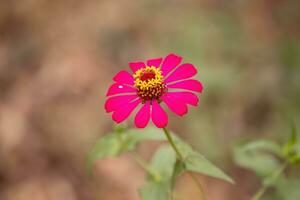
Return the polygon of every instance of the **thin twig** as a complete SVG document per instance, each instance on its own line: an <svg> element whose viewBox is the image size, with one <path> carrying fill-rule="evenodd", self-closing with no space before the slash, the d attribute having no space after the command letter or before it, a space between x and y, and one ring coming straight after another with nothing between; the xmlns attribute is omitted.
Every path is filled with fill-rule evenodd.
<svg viewBox="0 0 300 200"><path fill-rule="evenodd" d="M278 170L276 170L273 174L270 179L269 184L266 184L261 187L255 194L251 199L252 200L259 200L264 194L268 188L270 184L271 183L272 183L277 180L277 179L285 169L287 167L288 163L286 162L282 164L281 167L278 168Z"/></svg>
<svg viewBox="0 0 300 200"><path fill-rule="evenodd" d="M160 180L161 179L160 175L155 172L149 165L140 155L135 152L132 152L132 156L133 158L140 166L142 168L151 176L156 180Z"/></svg>
<svg viewBox="0 0 300 200"><path fill-rule="evenodd" d="M176 145L168 129L167 128L163 128L163 130L170 144L176 153L176 154L178 158L181 162L184 162L184 157L179 150ZM189 175L195 183L197 187L201 194L203 200L207 200L204 190L201 184L198 180L196 176L191 172L188 172Z"/></svg>

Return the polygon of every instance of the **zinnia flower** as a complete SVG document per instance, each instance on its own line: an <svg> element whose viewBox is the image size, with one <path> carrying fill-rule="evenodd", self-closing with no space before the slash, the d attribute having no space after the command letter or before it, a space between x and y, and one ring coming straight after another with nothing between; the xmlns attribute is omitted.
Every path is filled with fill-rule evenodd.
<svg viewBox="0 0 300 200"><path fill-rule="evenodd" d="M183 58L174 54L170 54L163 59L158 58L147 60L146 63L142 62L130 62L129 65L132 71L130 72L123 70L116 74L113 79L116 82L109 87L107 94L108 98L105 104L105 108L108 113L112 112L112 118L116 123L120 123L129 117L130 114L138 107L139 107L134 120L136 127L143 128L147 126L151 118L153 122L157 127L162 128L168 124L168 116L163 107L164 103L174 114L181 116L185 115L188 111L188 105L197 106L199 100L195 93L201 93L203 88L200 82L191 78L196 75L197 71L195 67L189 63L180 64Z"/></svg>

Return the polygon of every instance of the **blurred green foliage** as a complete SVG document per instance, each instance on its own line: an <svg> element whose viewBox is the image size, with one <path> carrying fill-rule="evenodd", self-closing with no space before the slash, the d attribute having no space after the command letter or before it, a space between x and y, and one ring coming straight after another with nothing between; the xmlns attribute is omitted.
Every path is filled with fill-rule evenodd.
<svg viewBox="0 0 300 200"><path fill-rule="evenodd" d="M139 189L142 200L151 200L155 199L160 200L168 200L172 194L172 190L175 185L176 179L179 175L185 171L200 173L224 180L233 183L232 179L198 152L194 151L188 144L184 142L174 134L172 133L175 143L181 154L182 158L177 157L171 145L164 145L158 149L149 164L142 160L138 155L134 154L133 158L142 166L147 173L148 177L145 185ZM139 143L145 140L167 140L161 129L156 128L134 129L129 129L127 130L123 127L117 127L114 132L108 134L99 140L95 145L88 156L88 169L90 173L95 161L108 157L114 157L126 152L134 150Z"/></svg>
<svg viewBox="0 0 300 200"><path fill-rule="evenodd" d="M298 136L295 123L291 122L291 128L290 135L288 140L285 144L281 145L268 140L260 140L236 145L233 152L234 154L234 160L236 164L240 166L248 169L252 171L258 175L262 181L262 185L258 192L253 196L252 200L257 200L261 199L264 194L270 188L275 188L275 192L266 194L262 199L285 200L292 200L300 199L300 192L299 188L300 184L300 177L287 177L285 174L286 168L300 163L300 153L299 149L300 143L298 140Z"/></svg>

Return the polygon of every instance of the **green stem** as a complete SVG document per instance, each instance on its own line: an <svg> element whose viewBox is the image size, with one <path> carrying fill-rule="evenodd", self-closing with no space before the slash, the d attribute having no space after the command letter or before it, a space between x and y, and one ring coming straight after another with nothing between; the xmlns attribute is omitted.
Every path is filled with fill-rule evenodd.
<svg viewBox="0 0 300 200"><path fill-rule="evenodd" d="M270 179L268 183L269 184L264 184L255 194L251 199L252 200L259 200L264 194L267 190L268 188L271 184L272 183L277 180L277 179L282 173L284 171L288 164L287 162L286 162L282 164L281 167L278 168L278 170L276 170L270 178Z"/></svg>
<svg viewBox="0 0 300 200"><path fill-rule="evenodd" d="M172 137L169 131L167 130L169 129L163 128L163 130L168 140L168 141L176 153L179 160L182 161L184 160L184 158L182 154L181 154L179 150L175 144L175 142L174 142Z"/></svg>
<svg viewBox="0 0 300 200"><path fill-rule="evenodd" d="M173 149L176 153L178 159L182 162L184 162L184 157L179 150L176 145L168 129L167 128L163 128L163 130L168 140L168 141L172 147ZM205 193L201 184L198 180L196 176L192 173L188 171L189 176L190 176L195 183L197 187L201 194L203 200L205 200L207 199Z"/></svg>

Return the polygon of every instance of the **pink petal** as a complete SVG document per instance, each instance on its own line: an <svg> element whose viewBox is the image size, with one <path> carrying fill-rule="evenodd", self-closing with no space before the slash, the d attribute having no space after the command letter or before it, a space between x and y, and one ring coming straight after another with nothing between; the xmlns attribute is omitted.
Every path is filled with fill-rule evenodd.
<svg viewBox="0 0 300 200"><path fill-rule="evenodd" d="M139 69L145 67L145 63L143 62L130 62L129 65L133 72L135 72Z"/></svg>
<svg viewBox="0 0 300 200"><path fill-rule="evenodd" d="M188 109L186 103L185 103L178 99L172 98L172 95L168 95L168 93L167 93L161 97L161 100L164 101L171 111L180 116L181 116L185 115L188 111Z"/></svg>
<svg viewBox="0 0 300 200"><path fill-rule="evenodd" d="M194 93L188 92L169 92L165 93L166 96L167 94L169 98L177 99L178 100L185 103L195 106L197 106L199 101L198 97Z"/></svg>
<svg viewBox="0 0 300 200"><path fill-rule="evenodd" d="M165 127L168 123L168 118L167 114L163 109L158 103L156 100L153 100L152 103L152 120L155 125L159 128L161 128Z"/></svg>
<svg viewBox="0 0 300 200"><path fill-rule="evenodd" d="M114 111L127 104L131 101L139 97L135 94L136 95L130 95L116 96L108 98L105 103L105 108L107 113Z"/></svg>
<svg viewBox="0 0 300 200"><path fill-rule="evenodd" d="M141 99L138 99L125 105L121 107L113 113L112 118L115 122L120 123L126 119L132 112L141 102Z"/></svg>
<svg viewBox="0 0 300 200"><path fill-rule="evenodd" d="M138 112L135 117L135 124L137 128L142 128L146 127L150 119L150 103L151 102L147 101Z"/></svg>
<svg viewBox="0 0 300 200"><path fill-rule="evenodd" d="M158 68L160 65L162 61L162 58L154 58L156 59L151 59L147 61L147 66L151 66L149 67L154 66Z"/></svg>
<svg viewBox="0 0 300 200"><path fill-rule="evenodd" d="M162 71L164 76L168 74L173 69L177 66L179 65L182 60L182 57L178 56L174 54L169 54L164 60L162 64Z"/></svg>
<svg viewBox="0 0 300 200"><path fill-rule="evenodd" d="M197 70L192 64L186 63L177 68L174 72L170 74L171 75L167 77L165 81L166 83L183 79L185 79L193 77L197 72Z"/></svg>
<svg viewBox="0 0 300 200"><path fill-rule="evenodd" d="M128 93L132 93L136 92L136 89L133 88L129 86L123 84L117 83L115 83L111 85L106 95L107 96L109 96L117 94Z"/></svg>
<svg viewBox="0 0 300 200"><path fill-rule="evenodd" d="M122 84L126 84L133 85L134 83L134 79L130 73L126 71L123 70L121 71L114 76L113 79L115 81Z"/></svg>
<svg viewBox="0 0 300 200"><path fill-rule="evenodd" d="M196 80L185 80L183 81L167 85L168 89L169 88L184 89L202 93L203 88L202 84L200 82Z"/></svg>

